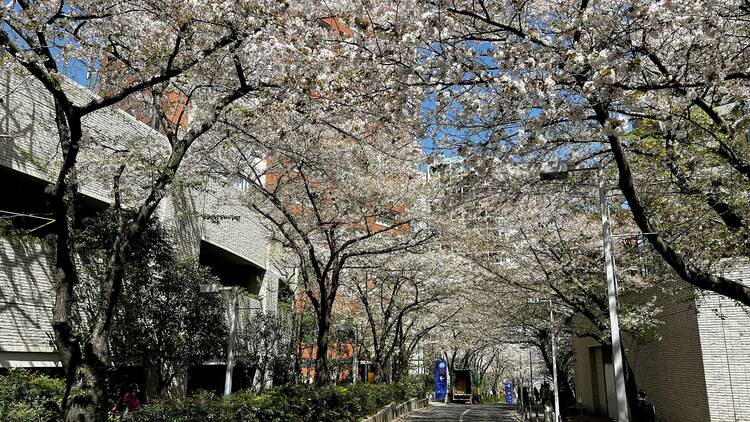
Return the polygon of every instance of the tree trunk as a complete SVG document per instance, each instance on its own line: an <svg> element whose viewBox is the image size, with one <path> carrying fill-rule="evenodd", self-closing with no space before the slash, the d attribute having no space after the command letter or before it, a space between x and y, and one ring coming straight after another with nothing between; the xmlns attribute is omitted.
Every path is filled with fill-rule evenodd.
<svg viewBox="0 0 750 422"><path fill-rule="evenodd" d="M261 393L265 390L266 378L267 369L265 364L259 364L255 375L253 378L257 393ZM255 382L255 378L257 378L257 382Z"/></svg>
<svg viewBox="0 0 750 422"><path fill-rule="evenodd" d="M496 399L501 396L499 390L500 373L496 372L493 378L492 387L493 385L494 397Z"/></svg>
<svg viewBox="0 0 750 422"><path fill-rule="evenodd" d="M407 371L407 367L406 360L402 353L398 353L394 359L393 374L392 380L397 383L402 381Z"/></svg>
<svg viewBox="0 0 750 422"><path fill-rule="evenodd" d="M330 322L331 304L325 300L321 300L321 305L320 314L318 320L318 330L316 342L315 367L315 384L319 386L323 386L330 383L330 370L328 360L328 336L330 329Z"/></svg>
<svg viewBox="0 0 750 422"><path fill-rule="evenodd" d="M374 382L377 383L381 382L383 378L382 369L384 366L380 360L380 358L376 355L374 359L372 364L369 369L374 375Z"/></svg>
<svg viewBox="0 0 750 422"><path fill-rule="evenodd" d="M302 328L301 325L302 311L296 311L296 309L294 313L296 320L296 346L294 346L295 351L294 358L294 370L292 380L292 384L297 384L301 376L302 372L301 364L302 360L303 346Z"/></svg>
<svg viewBox="0 0 750 422"><path fill-rule="evenodd" d="M83 342L79 339L74 340L78 353L79 358L73 361L68 361L68 366L64 367L66 374L75 374L76 376L67 378L66 382L70 383L70 394L65 396L70 400L64 405L65 413L65 420L71 422L76 421L95 421L96 412L100 409L105 390L106 369L109 362L109 333L111 324L107 324L103 327L99 326L99 329L95 329L90 340ZM122 268L113 270L112 274L122 274ZM111 320L111 308L105 317ZM65 313L70 314L72 308L68 308ZM115 264L121 267L123 263Z"/></svg>
<svg viewBox="0 0 750 422"><path fill-rule="evenodd" d="M571 387L568 381L568 371L561 364L558 368L557 376L558 380L558 391L560 399L560 411L562 416L566 416L566 409L576 405L575 396Z"/></svg>
<svg viewBox="0 0 750 422"><path fill-rule="evenodd" d="M94 422L96 414L104 395L105 377L105 372L101 365L85 358L78 367L76 371L78 375L76 383L73 387L71 392L71 396L65 417L65 421L70 422L80 422L78 421Z"/></svg>
<svg viewBox="0 0 750 422"><path fill-rule="evenodd" d="M391 382L399 382L402 378L405 367L404 347L405 347L403 335L403 327L402 316L399 315L396 326L395 340L394 341L396 349L392 356L393 364L391 368Z"/></svg>
<svg viewBox="0 0 750 422"><path fill-rule="evenodd" d="M54 285L55 295L52 323L55 343L65 375L66 383L62 399L62 410L66 421L93 421L98 407L103 395L104 379L104 372L91 344L87 342L82 344L71 321L73 303L74 289L78 281L78 273L74 263L75 249L74 242L75 208L78 185L75 165L82 135L81 119L55 97L56 124L63 153L63 161L55 186L52 203L56 223L56 247Z"/></svg>
<svg viewBox="0 0 750 422"><path fill-rule="evenodd" d="M79 337L70 321L73 310L73 293L78 280L78 273L74 263L75 249L74 241L75 213L77 185L75 164L82 135L81 117L64 108L56 101L56 118L64 159L55 188L53 199L54 214L57 221L55 292L55 303L53 309L53 327L56 345L66 377L66 387L61 400L65 421L94 421L98 409L104 396L106 368L109 363L109 338L112 319L122 286L126 257L131 239L139 236L163 195L163 191L170 183L187 147L173 149L168 165L173 171L164 172L155 184L147 201L141 205L137 219L127 225L121 220L117 237L106 261L106 272L99 291L101 301L91 323L90 337L84 340ZM119 193L116 185L115 200L119 207Z"/></svg>

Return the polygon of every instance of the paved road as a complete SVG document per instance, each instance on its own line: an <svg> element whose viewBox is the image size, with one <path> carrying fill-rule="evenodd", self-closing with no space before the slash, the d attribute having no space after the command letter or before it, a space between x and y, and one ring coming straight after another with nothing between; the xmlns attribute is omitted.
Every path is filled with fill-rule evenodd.
<svg viewBox="0 0 750 422"><path fill-rule="evenodd" d="M407 422L509 422L514 422L518 421L514 414L511 406L499 404L480 404L476 405L454 404L431 404L428 408L413 412L403 421Z"/></svg>

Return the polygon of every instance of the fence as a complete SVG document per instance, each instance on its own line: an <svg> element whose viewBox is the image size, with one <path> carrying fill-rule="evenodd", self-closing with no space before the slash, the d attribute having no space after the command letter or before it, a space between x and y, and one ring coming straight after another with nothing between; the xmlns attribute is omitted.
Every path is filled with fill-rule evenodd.
<svg viewBox="0 0 750 422"><path fill-rule="evenodd" d="M391 403L381 410L378 413L363 420L363 422L392 422L414 410L426 407L428 404L428 398L414 398L406 402L399 404Z"/></svg>

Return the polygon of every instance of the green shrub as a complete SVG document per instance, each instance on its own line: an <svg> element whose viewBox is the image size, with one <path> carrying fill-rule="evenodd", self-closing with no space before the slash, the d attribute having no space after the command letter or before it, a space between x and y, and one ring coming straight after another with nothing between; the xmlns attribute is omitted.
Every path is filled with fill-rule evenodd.
<svg viewBox="0 0 750 422"><path fill-rule="evenodd" d="M222 401L220 397L216 397L213 393L205 392L200 392L189 397L183 398L173 398L156 400L147 405L139 412L132 414L129 420L138 421L167 422L222 421Z"/></svg>
<svg viewBox="0 0 750 422"><path fill-rule="evenodd" d="M198 394L184 399L157 401L144 407L143 411L135 414L131 420L135 421L174 422L202 421L233 422L315 422L319 421L336 422L355 421L375 413L390 402L402 402L422 394L420 390L413 385L407 384L379 385L359 384L345 387L339 386L329 386L321 388L307 385L288 385L275 388L258 395L252 393L248 390L233 394L226 400L207 393Z"/></svg>
<svg viewBox="0 0 750 422"><path fill-rule="evenodd" d="M128 420L136 422L192 422L196 421L217 422L336 422L355 421L375 413L391 402L401 403L411 398L424 395L424 384L408 380L398 384L360 384L345 386L329 386L320 388L308 385L288 385L275 388L258 395L246 390L234 394L226 400L210 392L201 392L186 398L156 400L145 406L142 411L131 415ZM51 422L60 420L60 400L64 386L63 380L13 370L6 375L0 375L0 422Z"/></svg>
<svg viewBox="0 0 750 422"><path fill-rule="evenodd" d="M223 404L221 420L225 421L240 422L257 422L258 420L255 415L257 410L256 406L257 406L256 396L249 390L244 390L231 395Z"/></svg>
<svg viewBox="0 0 750 422"><path fill-rule="evenodd" d="M35 375L21 370L11 370L5 375L0 375L0 420L7 422L56 421L60 419L60 401L64 387L63 380L41 375Z"/></svg>

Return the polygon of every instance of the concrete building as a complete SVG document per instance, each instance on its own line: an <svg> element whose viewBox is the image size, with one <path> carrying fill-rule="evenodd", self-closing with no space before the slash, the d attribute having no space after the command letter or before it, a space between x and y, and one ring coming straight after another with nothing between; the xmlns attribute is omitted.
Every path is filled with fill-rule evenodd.
<svg viewBox="0 0 750 422"><path fill-rule="evenodd" d="M50 218L45 190L53 180L60 154L51 98L35 79L19 71L0 71L0 205L0 223L24 229L31 235L19 238L0 235L0 367L57 367L59 363L51 338L52 275L54 258L52 247L34 236L46 234L54 223ZM212 181L198 188L173 188L156 213L170 232L179 253L195 256L201 264L209 266L225 285L242 286L246 293L241 296L240 309L262 309L275 313L280 276L271 263L268 235L255 214L239 203L238 195L247 185L230 180L225 183ZM138 138L149 140L155 151L168 143L161 134L120 109L108 107L84 119L86 142L79 160L82 168L106 155L104 151ZM93 215L112 203L111 179L100 173L81 171L81 204L79 216ZM65 81L65 88L78 103L94 97L91 92L71 81ZM223 384L223 368L216 368L221 375L218 383Z"/></svg>
<svg viewBox="0 0 750 422"><path fill-rule="evenodd" d="M658 420L665 422L730 422L750 420L750 309L715 293L697 292L683 281L674 281L674 287L678 294L661 299L662 313L658 318L664 323L657 326L655 339L641 344L624 334L626 355L633 369L638 387L647 391L649 400L655 405ZM579 402L595 415L616 416L611 350L590 339L574 339L576 358L576 393ZM750 282L750 265L736 265L725 274L745 282Z"/></svg>

